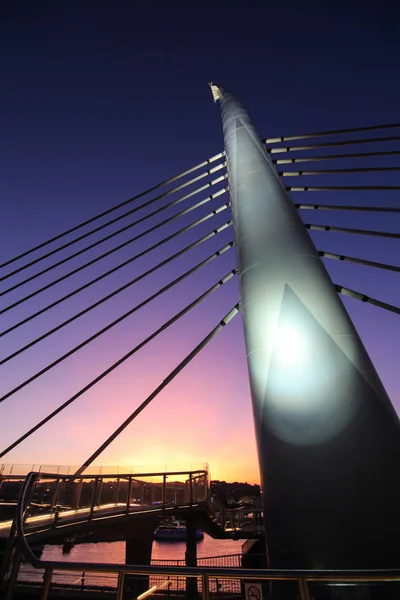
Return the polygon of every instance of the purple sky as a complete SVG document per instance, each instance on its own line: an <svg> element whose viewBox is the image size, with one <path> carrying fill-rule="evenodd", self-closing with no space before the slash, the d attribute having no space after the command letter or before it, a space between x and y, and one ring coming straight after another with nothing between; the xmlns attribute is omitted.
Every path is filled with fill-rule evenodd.
<svg viewBox="0 0 400 600"><path fill-rule="evenodd" d="M250 111L262 137L398 121L399 91L397 76L400 43L396 26L398 15L362 5L352 15L336 4L329 15L317 4L260 7L261 2L233 2L89 1L72 2L15 2L1 14L2 101L0 154L1 246L2 261L219 152L223 147L219 108L213 104L207 82L212 79L234 90ZM241 321L239 316L96 462L109 465L185 465L209 462L214 478L258 480L258 474ZM80 464L184 357L238 300L237 280L232 280L149 346L2 460L17 463ZM231 251L125 322L0 406L0 439L5 447L236 265ZM227 242L233 235L230 229L111 302L0 369L2 394ZM400 405L396 361L400 325L397 316L346 298L345 303L398 412ZM192 241L195 233L190 231L176 241L0 340L3 357L90 303ZM399 306L400 285L395 274L327 260L333 281ZM313 233L317 248L399 265L399 241L331 233ZM2 330L51 301L162 237L163 230L93 267L0 317ZM399 216L306 212L305 221L400 232ZM295 202L396 205L397 191L294 195ZM399 184L400 177L374 174L334 179L335 184ZM3 307L39 286L39 279L0 300ZM209 222L196 229L196 237L209 232L213 226ZM374 151L399 147L393 144L374 144ZM23 277L19 275L1 284L3 290ZM230 218L226 210L217 217L219 224ZM228 200L223 195L212 203L214 208ZM353 166L345 161L323 167ZM393 157L386 165L399 165L400 158ZM208 204L195 213L206 214L211 210ZM383 164L379 159L369 159L368 166ZM180 227L194 219L194 214L180 222ZM40 277L41 286L52 279ZM179 229L176 223L164 231ZM76 258L71 267L84 262ZM373 150L366 144L359 151Z"/></svg>

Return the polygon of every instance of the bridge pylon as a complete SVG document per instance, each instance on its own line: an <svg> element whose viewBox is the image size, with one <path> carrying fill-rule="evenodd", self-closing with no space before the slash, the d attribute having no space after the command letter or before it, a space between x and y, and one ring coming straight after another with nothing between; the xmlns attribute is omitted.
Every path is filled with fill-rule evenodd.
<svg viewBox="0 0 400 600"><path fill-rule="evenodd" d="M271 568L356 569L396 567L398 562L400 487L400 437L399 420L375 369L307 231L272 162L246 110L231 93L211 83L214 100L220 101L234 226L242 309L255 428L263 492L263 507L269 560Z"/></svg>

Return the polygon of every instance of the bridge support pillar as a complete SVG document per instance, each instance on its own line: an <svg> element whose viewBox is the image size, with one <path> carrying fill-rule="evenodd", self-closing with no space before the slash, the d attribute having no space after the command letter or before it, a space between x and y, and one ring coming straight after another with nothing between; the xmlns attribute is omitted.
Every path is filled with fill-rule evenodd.
<svg viewBox="0 0 400 600"><path fill-rule="evenodd" d="M185 562L186 566L193 567L197 566L197 538L196 540L197 522L195 516L191 515L186 518L186 545ZM186 580L186 597L190 600L196 599L198 595L197 578L193 577L188 577Z"/></svg>
<svg viewBox="0 0 400 600"><path fill-rule="evenodd" d="M139 565L151 565L152 546L154 531L157 521L153 516L130 524L126 534L126 541L125 560L126 564ZM131 576L127 575L125 578L124 593L124 598L131 600L149 589L149 576Z"/></svg>
<svg viewBox="0 0 400 600"><path fill-rule="evenodd" d="M315 247L264 146L247 112L232 94L212 84L214 99L220 101L227 161L246 347L257 445L263 490L263 506L269 561L272 568L376 569L398 567L400 486L400 436L399 419Z"/></svg>

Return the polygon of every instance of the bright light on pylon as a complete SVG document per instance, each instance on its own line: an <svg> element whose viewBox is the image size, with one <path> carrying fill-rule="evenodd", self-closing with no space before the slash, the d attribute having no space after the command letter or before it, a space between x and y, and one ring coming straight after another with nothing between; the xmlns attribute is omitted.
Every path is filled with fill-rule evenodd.
<svg viewBox="0 0 400 600"><path fill-rule="evenodd" d="M304 352L304 343L299 331L294 327L286 324L278 334L275 343L275 352L278 359L286 362L286 364L295 366L300 364L302 360L302 356Z"/></svg>

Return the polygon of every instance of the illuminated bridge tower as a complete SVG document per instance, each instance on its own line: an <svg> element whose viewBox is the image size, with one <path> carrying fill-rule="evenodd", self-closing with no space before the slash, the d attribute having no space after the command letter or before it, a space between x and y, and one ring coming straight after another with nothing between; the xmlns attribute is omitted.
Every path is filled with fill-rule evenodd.
<svg viewBox="0 0 400 600"><path fill-rule="evenodd" d="M275 568L397 568L398 562L400 487L400 438L399 421L382 384L316 250L263 145L246 111L231 93L211 84L214 100L220 100L228 170L240 283L242 308L255 426L262 482L265 526L270 566Z"/></svg>

